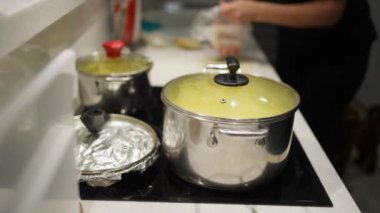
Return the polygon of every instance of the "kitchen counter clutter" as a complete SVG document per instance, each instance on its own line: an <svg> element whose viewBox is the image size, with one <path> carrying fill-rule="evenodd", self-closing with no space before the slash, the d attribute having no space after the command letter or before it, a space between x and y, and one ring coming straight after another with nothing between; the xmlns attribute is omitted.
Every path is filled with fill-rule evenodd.
<svg viewBox="0 0 380 213"><path fill-rule="evenodd" d="M117 212L160 212L164 213L177 212L200 212L204 213L215 212L235 212L240 213L253 212L360 212L360 211L319 144L301 113L297 111L295 115L294 128L295 136L293 140L294 147L290 151L290 156L298 156L289 160L289 164L294 166L297 170L286 169L291 172L281 177L282 183L290 183L285 187L279 185L280 189L274 189L277 185L272 183L272 188L260 188L262 194L255 192L251 196L248 192L237 193L209 192L205 189L203 194L193 190L195 186L184 184L173 176L174 180L166 180L165 171L161 171L165 162L159 160L155 169L148 170L140 177L127 177L122 184L117 185L108 190L93 188L81 184L81 194L84 211L90 213ZM162 87L171 80L178 77L196 72L201 72L206 64L220 64L225 63L224 59L218 58L217 53L207 45L192 49L183 48L175 44L173 35L185 36L188 30L175 25L175 28L166 28L164 33L158 32L161 43L157 46L145 45L136 51L150 58L153 62L153 66L148 76L158 99ZM241 72L264 77L278 81L280 80L273 67L269 62L257 43L254 39L248 50L239 58L240 62ZM162 119L162 107L149 116ZM275 197L282 197L282 200L270 201L271 194ZM292 186L304 186L304 189L292 190ZM292 182L293 178L300 175L304 178ZM163 185L169 181L174 181L177 185ZM152 180L151 173L158 174L156 178ZM235 196L234 201L229 200L228 196ZM303 175L305 171L310 172L311 175ZM143 190L138 190L140 185L144 185ZM213 198L204 200L201 196ZM129 193L131 186L135 191ZM191 195L200 195L193 199ZM152 127L157 130L157 125ZM318 200L319 195L323 198ZM209 72L213 70L204 69Z"/></svg>
<svg viewBox="0 0 380 213"><path fill-rule="evenodd" d="M81 190L88 190L86 192L82 191L82 204L85 212L91 213L110 212L118 213L119 212L159 212L165 213L176 212L200 212L204 213L215 212L238 212L236 213L254 212L360 212L357 206L320 146L317 140L299 110L295 115L294 129L295 135L299 143L298 150L303 153L306 159L297 158L298 160L310 162L310 169L316 173L316 179L309 178L311 181L323 185L324 190L320 192L314 191L307 191L311 194L327 194L328 198L317 205L312 203L308 204L306 200L297 200L300 205L295 205L279 202L272 204L269 202L259 202L255 203L239 201L231 202L224 196L206 201L199 200L195 199L191 202L185 198L191 191L191 187L180 188L185 190L179 191L184 198L180 197L176 200L169 198L165 200L152 193L151 197L149 201L137 196L133 199L133 195L129 196L125 195L115 199L112 194L101 193L102 199L96 199L96 196L90 197L97 189L81 187ZM206 46L198 50L194 50L182 49L174 45L170 45L161 48L149 46L145 46L137 51L150 58L154 63L153 67L149 74L150 82L154 88L159 88L165 85L169 81L180 76L196 72L200 72L206 64L224 63L224 60L218 60L215 51ZM279 81L279 79L273 67L267 60L259 45L254 41L252 50L244 57L240 59L240 63L242 72L265 77ZM285 191L277 190L276 193L287 197L297 199L296 193L292 193L292 188L288 186L282 188L291 191ZM149 186L146 191L139 191L139 195L149 193L155 189ZM170 194L170 188L161 187L162 194ZM271 193L265 191L266 188L261 188L264 197ZM118 190L124 193L129 190L126 188ZM133 186L133 183L127 183L123 186ZM256 193L256 198L260 199L260 194ZM213 192L208 195L213 197ZM250 200L249 197L241 198ZM297 159L293 162L297 165ZM111 196L108 200L106 196Z"/></svg>

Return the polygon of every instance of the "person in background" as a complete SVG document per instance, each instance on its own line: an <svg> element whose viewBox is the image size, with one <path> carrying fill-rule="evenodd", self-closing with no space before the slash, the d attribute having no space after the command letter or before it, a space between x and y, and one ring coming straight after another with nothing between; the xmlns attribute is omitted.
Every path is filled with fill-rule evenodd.
<svg viewBox="0 0 380 213"><path fill-rule="evenodd" d="M335 150L334 141L329 140L334 133L336 127L346 107L351 102L365 77L371 45L376 37L375 29L370 16L369 6L366 0L278 0L274 1L244 0L237 0L233 1L220 1L221 14L227 19L244 24L251 23L266 23L278 26L278 40L277 59L275 67L282 80L297 90L301 97L300 109L330 159L339 150ZM229 48L223 48L222 55L235 55L234 51Z"/></svg>

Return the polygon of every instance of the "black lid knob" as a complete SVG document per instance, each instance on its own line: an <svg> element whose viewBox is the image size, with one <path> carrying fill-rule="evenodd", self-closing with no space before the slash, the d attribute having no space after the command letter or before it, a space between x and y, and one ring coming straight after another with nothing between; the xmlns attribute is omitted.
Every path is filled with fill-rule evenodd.
<svg viewBox="0 0 380 213"><path fill-rule="evenodd" d="M214 77L214 81L219 84L221 85L228 86L240 86L248 84L249 80L246 76L238 74L236 74L240 67L239 62L236 58L232 57L227 57L226 59L227 67L229 71L229 74L219 74Z"/></svg>
<svg viewBox="0 0 380 213"><path fill-rule="evenodd" d="M81 114L80 118L82 122L88 130L90 132L93 134L96 134L101 131L106 123L110 118L110 115L106 112L100 109L94 108L92 108L86 111Z"/></svg>

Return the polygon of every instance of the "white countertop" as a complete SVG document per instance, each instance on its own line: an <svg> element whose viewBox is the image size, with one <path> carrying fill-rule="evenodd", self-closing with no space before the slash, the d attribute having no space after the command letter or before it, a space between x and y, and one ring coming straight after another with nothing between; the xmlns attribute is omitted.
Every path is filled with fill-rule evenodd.
<svg viewBox="0 0 380 213"><path fill-rule="evenodd" d="M305 207L283 206L257 205L238 205L216 204L202 204L155 202L110 201L82 201L85 213L103 213L110 212L115 213L130 212L134 212L151 213L149 212L164 213L178 212L185 213L210 213L214 212L223 213L231 212L238 213L267 212L279 212L283 213L288 212L296 213L300 212L320 212L327 213L331 212L342 213L360 212L360 211L319 144L317 140L300 112L297 112L295 118L294 131L317 174L329 196L333 204L333 207ZM146 47L138 51L149 57L155 62L149 75L152 86L162 86L170 80L179 76L195 72L201 72L204 65L208 63L215 63L215 52L206 47L201 50L184 50L173 46L169 47L161 48ZM273 79L280 80L273 67L268 61L258 45L254 42L253 47L248 58L240 61L242 72L250 73L255 75L264 76Z"/></svg>

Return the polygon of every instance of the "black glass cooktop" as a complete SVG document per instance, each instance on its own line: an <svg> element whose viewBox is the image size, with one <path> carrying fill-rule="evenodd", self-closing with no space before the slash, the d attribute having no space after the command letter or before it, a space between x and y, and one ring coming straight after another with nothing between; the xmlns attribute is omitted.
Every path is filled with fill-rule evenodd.
<svg viewBox="0 0 380 213"><path fill-rule="evenodd" d="M293 136L293 141L287 165L285 169L277 178L266 184L249 191L233 192L220 191L203 188L192 184L182 180L169 170L165 157L161 155L156 163L151 167L142 173L136 172L123 175L122 180L108 187L92 187L84 183L80 183L80 195L83 200L109 200L132 201L169 202L204 203L209 203L265 205L311 206L332 207L332 203L304 152L297 139ZM159 97L161 88L153 88L154 101L147 113L143 113L136 116L152 125L157 132L161 137L162 121L162 104Z"/></svg>

